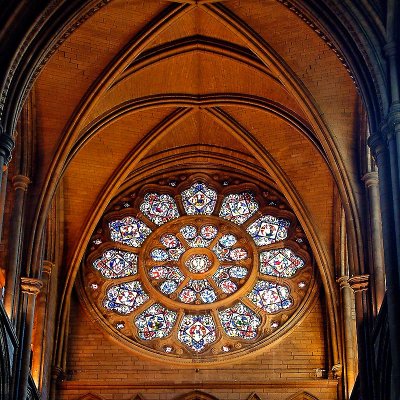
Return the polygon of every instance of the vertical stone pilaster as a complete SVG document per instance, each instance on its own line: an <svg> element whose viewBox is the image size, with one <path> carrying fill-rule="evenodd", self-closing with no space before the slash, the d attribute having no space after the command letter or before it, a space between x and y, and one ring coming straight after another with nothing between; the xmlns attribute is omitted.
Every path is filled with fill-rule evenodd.
<svg viewBox="0 0 400 400"><path fill-rule="evenodd" d="M21 327L19 341L20 346L19 347L17 363L15 386L14 390L16 399L25 399L27 396L28 384L28 380L30 372L31 350L35 308L35 303L36 297L42 288L43 284L41 280L33 278L21 277L21 291L22 295L20 316L21 320Z"/></svg>
<svg viewBox="0 0 400 400"><path fill-rule="evenodd" d="M18 303L19 291L17 287L17 282L19 273L22 236L23 219L25 198L27 189L30 182L28 177L21 175L15 175L12 180L13 187L15 191L15 196L11 219L9 239L9 247L7 267L6 289L5 291L4 306L7 313L11 320L15 321L16 307Z"/></svg>
<svg viewBox="0 0 400 400"><path fill-rule="evenodd" d="M51 262L46 260L43 262L42 273L43 289L37 298L36 304L34 333L33 336L33 349L32 372L32 376L43 398L48 398L51 375L51 366L54 342L56 311L56 303L57 289L55 273L54 274L55 265Z"/></svg>
<svg viewBox="0 0 400 400"><path fill-rule="evenodd" d="M367 190L369 207L370 227L371 250L373 265L373 276L375 299L375 307L378 312L379 310L384 298L386 289L385 278L384 265L383 246L381 213L379 199L379 185L378 172L372 171L365 174L362 178L365 184Z"/></svg>
<svg viewBox="0 0 400 400"><path fill-rule="evenodd" d="M353 388L357 374L357 370L355 365L355 361L357 358L357 353L355 350L356 342L355 344L356 329L355 322L353 319L353 293L349 283L349 276L342 276L336 280L339 282L341 295L343 316L343 324L345 360L345 366L346 374L345 378L346 382L347 394L349 396Z"/></svg>
<svg viewBox="0 0 400 400"><path fill-rule="evenodd" d="M361 398L364 400L375 400L375 385L374 362L372 349L371 334L372 330L369 325L369 316L368 312L369 308L367 293L369 285L369 275L359 275L348 278L348 285L353 290L355 302L356 310L357 339L360 350L362 349L359 354L359 364L360 386Z"/></svg>

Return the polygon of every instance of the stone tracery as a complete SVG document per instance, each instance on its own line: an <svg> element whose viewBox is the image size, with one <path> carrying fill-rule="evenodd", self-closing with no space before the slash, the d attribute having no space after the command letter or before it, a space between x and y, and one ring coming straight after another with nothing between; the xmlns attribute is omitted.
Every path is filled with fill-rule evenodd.
<svg viewBox="0 0 400 400"><path fill-rule="evenodd" d="M87 259L84 283L89 300L106 318L106 324L118 330L121 337L128 335L133 348L138 344L153 353L206 362L218 354L233 354L244 349L249 352L269 336L295 312L310 286L312 268L307 246L296 242L298 232L304 238L302 231L291 212L266 203L255 187L253 191L234 186L225 189L204 175L188 184L181 184L169 193L143 189L132 207L105 217L101 238L97 235Z"/></svg>

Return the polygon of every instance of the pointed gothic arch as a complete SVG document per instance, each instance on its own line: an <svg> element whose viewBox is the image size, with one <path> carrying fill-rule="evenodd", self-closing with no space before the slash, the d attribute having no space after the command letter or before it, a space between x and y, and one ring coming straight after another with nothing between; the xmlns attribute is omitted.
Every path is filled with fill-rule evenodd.
<svg viewBox="0 0 400 400"><path fill-rule="evenodd" d="M248 398L247 400L261 400L261 398L259 397L257 393L253 392Z"/></svg>

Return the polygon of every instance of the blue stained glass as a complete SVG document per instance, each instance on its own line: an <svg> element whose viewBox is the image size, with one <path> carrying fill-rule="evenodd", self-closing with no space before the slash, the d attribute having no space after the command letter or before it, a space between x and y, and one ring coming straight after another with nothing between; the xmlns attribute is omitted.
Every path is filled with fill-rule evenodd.
<svg viewBox="0 0 400 400"><path fill-rule="evenodd" d="M120 220L111 221L109 224L110 234L111 240L125 244L129 246L136 247L140 247L144 241L150 234L152 232L150 228L141 221L136 218L128 216Z"/></svg>
<svg viewBox="0 0 400 400"><path fill-rule="evenodd" d="M214 253L220 261L238 261L247 259L248 257L247 251L244 249L239 247L239 248L232 249L221 246L219 242L213 247L215 248L212 249Z"/></svg>
<svg viewBox="0 0 400 400"><path fill-rule="evenodd" d="M246 221L257 211L259 207L258 203L255 199L253 193L249 192L244 192L239 194L231 194L225 197L221 206L219 216L240 225Z"/></svg>
<svg viewBox="0 0 400 400"><path fill-rule="evenodd" d="M258 281L252 290L248 295L248 298L258 307L262 309L268 313L275 313L280 311L289 307L293 304L288 287L265 281Z"/></svg>
<svg viewBox="0 0 400 400"><path fill-rule="evenodd" d="M181 256L185 251L185 249L179 241L179 245L175 248L172 248L168 249L168 260L171 261L178 261Z"/></svg>
<svg viewBox="0 0 400 400"><path fill-rule="evenodd" d="M163 293L168 295L172 293L176 290L178 286L177 282L170 280L166 280L159 286L161 291Z"/></svg>
<svg viewBox="0 0 400 400"><path fill-rule="evenodd" d="M227 235L223 235L219 240L219 242L222 247L229 248L233 246L237 241L236 237L234 235L230 234L225 234Z"/></svg>
<svg viewBox="0 0 400 400"><path fill-rule="evenodd" d="M180 216L178 210L176 203L172 196L165 194L149 193L145 195L145 196L140 206L140 210L153 222L158 225L161 225L167 222Z"/></svg>
<svg viewBox="0 0 400 400"><path fill-rule="evenodd" d="M287 248L272 250L260 253L260 264L259 268L261 273L268 275L282 277L291 277L296 274L297 270L303 267L305 263L302 259L294 254L291 250Z"/></svg>
<svg viewBox="0 0 400 400"><path fill-rule="evenodd" d="M213 213L216 203L217 199L217 195L216 191L210 188L206 184L199 182L197 182L188 189L182 192L182 201L185 211L187 215L195 215L197 214L210 215Z"/></svg>
<svg viewBox="0 0 400 400"><path fill-rule="evenodd" d="M163 338L169 335L175 324L177 317L177 313L172 311L165 308L159 304L154 304L146 310L137 316L135 320L135 324L138 330L138 335L140 339L145 340L151 340L157 338Z"/></svg>
<svg viewBox="0 0 400 400"><path fill-rule="evenodd" d="M182 319L178 333L178 340L191 349L197 352L200 352L206 348L206 346L216 341L216 329L214 321L211 315L207 314L203 315L192 315L186 314Z"/></svg>
<svg viewBox="0 0 400 400"><path fill-rule="evenodd" d="M257 330L261 323L261 318L256 315L252 310L241 303L237 303L237 304L230 308L218 312L222 327L223 327L227 335L231 337L238 337L242 339L249 340L256 338L257 334Z"/></svg>
<svg viewBox="0 0 400 400"><path fill-rule="evenodd" d="M182 235L186 240L190 240L195 238L197 234L197 229L195 226L191 225L186 225L181 228L180 231Z"/></svg>
<svg viewBox="0 0 400 400"><path fill-rule="evenodd" d="M204 289L204 290L200 292L200 297L204 303L212 303L216 301L217 297L217 296L214 290L212 289Z"/></svg>
<svg viewBox="0 0 400 400"><path fill-rule="evenodd" d="M256 245L261 246L267 245L279 241L283 240L287 237L288 231L288 227L290 226L290 222L284 219L280 219L270 215L266 215L258 219L252 224L247 228L247 232L252 236Z"/></svg>
<svg viewBox="0 0 400 400"><path fill-rule="evenodd" d="M120 250L115 249L111 249L103 252L102 256L93 262L93 267L98 270L99 270L103 277L110 279L120 278L133 275L137 273L137 268L138 258L137 254Z"/></svg>
<svg viewBox="0 0 400 400"><path fill-rule="evenodd" d="M158 248L154 248L151 252L150 254L151 258L155 261L166 261L169 257L168 252L163 249Z"/></svg>
<svg viewBox="0 0 400 400"><path fill-rule="evenodd" d="M236 266L229 269L229 275L234 278L242 279L243 278L248 274L248 270L247 269L243 267Z"/></svg>
<svg viewBox="0 0 400 400"><path fill-rule="evenodd" d="M121 314L128 314L147 301L149 297L144 291L139 281L132 281L119 284L111 287L107 289L106 296L103 302L103 306L107 309L114 311Z"/></svg>

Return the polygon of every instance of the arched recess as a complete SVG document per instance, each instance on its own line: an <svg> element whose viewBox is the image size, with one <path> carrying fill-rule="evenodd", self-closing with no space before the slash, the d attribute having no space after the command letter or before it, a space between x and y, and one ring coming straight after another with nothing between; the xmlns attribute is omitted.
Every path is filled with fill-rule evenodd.
<svg viewBox="0 0 400 400"><path fill-rule="evenodd" d="M56 171L52 177L52 181L53 187L48 186L51 188L44 195L48 197L43 197L44 201L48 204L50 204L51 199L60 176L62 172L62 168L64 168L64 162L63 162L59 164L63 166L59 169L61 170ZM351 210L351 206L354 202L350 201L350 205L348 206L350 210L349 212L350 218L348 219L355 221L359 220L358 219L355 215L354 219L352 216L357 214L354 210ZM346 177L340 176L340 171L336 173L338 180L338 181L342 182L346 180ZM46 215L46 204L39 213L39 215ZM344 193L347 189L351 190L346 186L346 182L340 186L342 187ZM351 198L351 195L348 195L345 193L344 198ZM39 222L39 227L36 232L41 232L40 226L41 227L40 223ZM355 240L351 242L354 243L361 243L361 241ZM360 260L356 260L358 261L354 263L354 265L358 265ZM90 101L94 99L93 94L92 92ZM67 149L66 154L70 154L70 149ZM105 82L107 77L103 77L103 82ZM41 241L37 237L36 236L37 242ZM323 126L323 124L321 121L321 126ZM268 57L264 57L265 60ZM70 131L73 132L73 130ZM58 163L58 161L55 162ZM334 162L333 165L335 164Z"/></svg>
<svg viewBox="0 0 400 400"><path fill-rule="evenodd" d="M220 123L225 126L236 139L242 142L261 163L265 169L271 173L276 182L280 183L282 190L294 209L306 231L312 245L322 277L325 289L328 296L328 305L333 333L332 337L334 358L340 363L339 357L337 324L335 323L336 315L335 303L336 303L335 285L329 272L326 251L317 234L313 225L308 211L283 171L266 151L261 144L254 139L251 134L237 126L231 126L225 121L221 119ZM72 289L81 260L91 234L105 208L113 195L112 188L119 187L123 183L130 172L151 148L167 134L171 121L174 123L181 118L185 118L191 110L182 107L174 117L166 120L166 125L159 126L146 137L131 153L123 163L107 186L108 190L103 193L96 203L96 207L86 224L75 253L71 261L72 268L69 272L67 285L63 295L64 302L62 306L67 307L69 294ZM96 132L107 123L103 122L90 127L88 132ZM191 106L192 105L179 103L179 105ZM152 107L152 99L148 99ZM65 317L61 317L63 322Z"/></svg>
<svg viewBox="0 0 400 400"><path fill-rule="evenodd" d="M242 23L228 15L223 9L213 5L202 5L210 14L224 21L230 28L246 41L249 49L258 56L264 64L270 66L272 71L280 77L283 84L289 88L301 103L314 123L315 130L321 136L320 140L325 150L342 194L349 221L353 221L356 226L349 226L349 232L354 238L351 243L362 243L359 232L357 211L354 205L354 200L351 187L340 157L332 138L315 106L304 89L290 70L263 41ZM157 35L158 30L163 29L181 14L190 10L190 6L173 12L170 16L166 17L161 21L155 21L150 33L133 41L127 51L120 55L116 62L105 71L94 90L87 94L77 109L77 116L65 130L64 140L54 161L51 173L52 178L47 181L44 194L41 198L33 234L40 236L44 222L43 215L45 215L59 178L65 168L65 161L74 145L74 140L81 130L85 117L100 97L108 90L125 68L129 66L151 38ZM355 248L352 253L354 255L351 265L355 265L355 273L362 264L362 250ZM37 247L33 249L33 259L37 255L38 249ZM32 242L39 241L35 238Z"/></svg>
<svg viewBox="0 0 400 400"><path fill-rule="evenodd" d="M195 390L182 396L177 397L175 400L219 400L218 398L207 393L199 390Z"/></svg>
<svg viewBox="0 0 400 400"><path fill-rule="evenodd" d="M311 394L304 391L302 392L300 392L294 395L289 397L287 400L318 400L318 398L312 395Z"/></svg>

